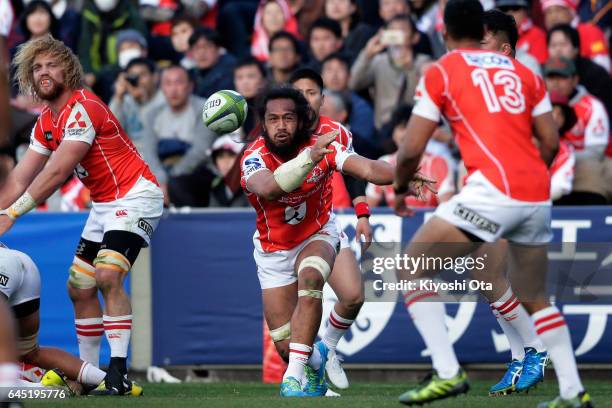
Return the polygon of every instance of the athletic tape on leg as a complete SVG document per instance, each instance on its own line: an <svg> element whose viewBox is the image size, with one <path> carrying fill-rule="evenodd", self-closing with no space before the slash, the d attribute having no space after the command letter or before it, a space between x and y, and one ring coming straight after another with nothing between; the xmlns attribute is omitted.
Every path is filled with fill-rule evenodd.
<svg viewBox="0 0 612 408"><path fill-rule="evenodd" d="M322 290L317 290L308 289L304 290L298 290L298 297L308 296L311 297L318 299L322 299L323 295Z"/></svg>
<svg viewBox="0 0 612 408"><path fill-rule="evenodd" d="M269 331L271 339L272 339L274 343L289 339L291 334L290 322L287 322L287 323L275 329Z"/></svg>
<svg viewBox="0 0 612 408"><path fill-rule="evenodd" d="M73 258L73 262L69 270L69 276L68 283L73 287L79 289L87 289L92 288L96 286L95 273L95 268L91 265L76 256Z"/></svg>
<svg viewBox="0 0 612 408"><path fill-rule="evenodd" d="M122 273L128 272L131 267L131 265L127 258L120 253L116 251L108 249L103 249L98 252L97 256L94 260L94 266L99 267L97 266L104 267L116 270Z"/></svg>
<svg viewBox="0 0 612 408"><path fill-rule="evenodd" d="M328 281L327 280L331 272L331 269L329 265L322 257L316 256L308 256L303 259L300 263L298 270L298 276L302 270L308 267L314 268L320 272L322 276L324 281Z"/></svg>

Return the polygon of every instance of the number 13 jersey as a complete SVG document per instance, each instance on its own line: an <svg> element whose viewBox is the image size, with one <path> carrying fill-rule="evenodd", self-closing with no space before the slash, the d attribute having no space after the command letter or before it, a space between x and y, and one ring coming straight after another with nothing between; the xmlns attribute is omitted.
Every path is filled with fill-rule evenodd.
<svg viewBox="0 0 612 408"><path fill-rule="evenodd" d="M548 170L532 137L533 118L552 110L543 80L517 61L503 54L475 49L461 49L449 53L432 65L421 79L416 92L417 103L412 114L437 122L443 115L450 124L468 173L468 184L470 175L479 172L501 192L512 199L528 202L540 202L549 200L550 178Z"/></svg>

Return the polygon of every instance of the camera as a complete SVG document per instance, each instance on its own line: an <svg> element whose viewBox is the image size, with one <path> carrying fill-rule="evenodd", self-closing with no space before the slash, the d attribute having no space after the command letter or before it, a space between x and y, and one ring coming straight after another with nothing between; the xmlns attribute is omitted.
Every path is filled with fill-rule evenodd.
<svg viewBox="0 0 612 408"><path fill-rule="evenodd" d="M138 86L139 79L139 75L135 74L128 74L127 76L126 74L126 79L129 84L135 87Z"/></svg>

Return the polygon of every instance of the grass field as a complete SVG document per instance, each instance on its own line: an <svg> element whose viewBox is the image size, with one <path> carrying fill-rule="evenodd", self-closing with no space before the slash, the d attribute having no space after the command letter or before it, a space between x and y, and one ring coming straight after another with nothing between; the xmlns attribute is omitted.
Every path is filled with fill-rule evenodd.
<svg viewBox="0 0 612 408"><path fill-rule="evenodd" d="M343 392L340 398L281 399L277 395L279 386L254 383L168 384L150 384L144 383L145 396L139 398L133 397L118 398L112 397L79 397L61 401L31 402L25 406L64 407L85 407L89 408L126 406L141 407L163 407L238 408L313 407L366 407L370 408L401 407L396 398L413 383L352 384L350 389ZM468 396L462 396L428 405L435 408L440 407L490 408L503 407L521 408L526 407L535 407L539 402L553 398L558 394L556 381L548 381L528 394L521 394L502 397L488 397L486 392L491 383L484 381L472 381L472 388ZM612 407L612 381L591 380L584 383L597 407Z"/></svg>

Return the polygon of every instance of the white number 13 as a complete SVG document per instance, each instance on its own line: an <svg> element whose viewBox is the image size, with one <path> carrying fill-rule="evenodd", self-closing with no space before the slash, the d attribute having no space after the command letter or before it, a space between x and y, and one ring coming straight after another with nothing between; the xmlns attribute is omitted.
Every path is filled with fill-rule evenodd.
<svg viewBox="0 0 612 408"><path fill-rule="evenodd" d="M471 75L474 85L479 87L483 95L488 111L492 113L499 112L503 109L512 114L519 114L525 111L525 99L522 90L521 78L513 72L505 70L496 71L493 77L492 83L488 71L481 68L473 70ZM504 94L498 97L495 91L494 85L502 85L504 88Z"/></svg>

